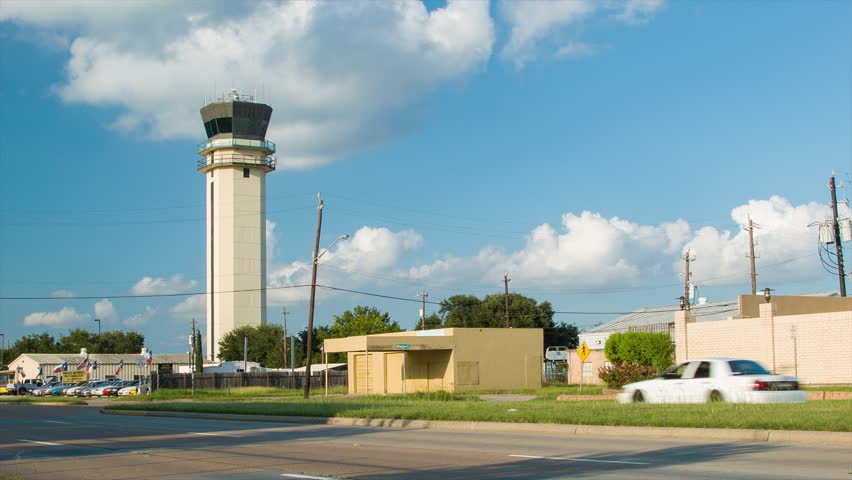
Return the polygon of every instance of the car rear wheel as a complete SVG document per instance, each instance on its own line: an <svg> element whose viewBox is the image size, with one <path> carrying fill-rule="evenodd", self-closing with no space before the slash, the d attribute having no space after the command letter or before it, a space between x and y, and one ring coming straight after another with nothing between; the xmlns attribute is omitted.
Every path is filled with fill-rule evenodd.
<svg viewBox="0 0 852 480"><path fill-rule="evenodd" d="M18 390L18 395L22 395L20 396L26 395L27 391L26 388L22 387Z"/></svg>
<svg viewBox="0 0 852 480"><path fill-rule="evenodd" d="M636 390L638 391L635 391L632 397L633 404L634 403L644 403L645 399L643 394L640 390Z"/></svg>
<svg viewBox="0 0 852 480"><path fill-rule="evenodd" d="M716 391L718 390L714 390L710 392L709 397L709 401L715 403L719 403L724 402L724 398L720 391Z"/></svg>

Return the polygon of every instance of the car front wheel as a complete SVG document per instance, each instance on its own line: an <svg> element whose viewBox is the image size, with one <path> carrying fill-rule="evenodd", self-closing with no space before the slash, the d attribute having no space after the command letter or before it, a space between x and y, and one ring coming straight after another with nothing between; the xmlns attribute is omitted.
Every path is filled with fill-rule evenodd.
<svg viewBox="0 0 852 480"><path fill-rule="evenodd" d="M720 391L716 391L718 390L714 390L710 392L709 397L709 401L715 403L719 403L724 402L724 398Z"/></svg>
<svg viewBox="0 0 852 480"><path fill-rule="evenodd" d="M645 399L643 394L640 390L636 390L638 391L635 391L632 397L633 404L634 403L644 403Z"/></svg>

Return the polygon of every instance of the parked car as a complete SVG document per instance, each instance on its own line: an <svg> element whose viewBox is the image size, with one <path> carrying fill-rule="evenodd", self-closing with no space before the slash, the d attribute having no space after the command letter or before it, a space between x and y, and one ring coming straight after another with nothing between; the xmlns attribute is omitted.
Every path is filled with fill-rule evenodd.
<svg viewBox="0 0 852 480"><path fill-rule="evenodd" d="M700 403L717 401L751 403L801 403L807 401L807 393L799 389L797 377L774 375L753 360L729 358L707 358L691 360L674 366L661 373L657 378L625 385L623 393L617 395L619 403L643 402L656 403Z"/></svg>
<svg viewBox="0 0 852 480"><path fill-rule="evenodd" d="M129 386L122 388L118 393L119 396L146 395L150 394L150 384L146 382L140 382L135 380L133 384Z"/></svg>
<svg viewBox="0 0 852 480"><path fill-rule="evenodd" d="M69 396L77 396L77 392L83 389L88 388L100 380L86 380L66 389L63 391L64 395Z"/></svg>
<svg viewBox="0 0 852 480"><path fill-rule="evenodd" d="M56 386L60 384L60 382L50 382L40 387L33 389L29 394L36 396L42 396L46 395L49 390Z"/></svg>
<svg viewBox="0 0 852 480"><path fill-rule="evenodd" d="M53 387L47 391L45 395L49 395L54 396L62 395L64 390L75 385L76 384L70 383L62 383Z"/></svg>
<svg viewBox="0 0 852 480"><path fill-rule="evenodd" d="M134 381L119 381L114 384L104 387L102 393L103 396L118 396L121 389L127 387L132 386Z"/></svg>
<svg viewBox="0 0 852 480"><path fill-rule="evenodd" d="M40 379L25 379L20 382L16 382L8 383L6 386L7 393L10 393L14 395L23 395L27 394L36 388L43 386L43 381Z"/></svg>
<svg viewBox="0 0 852 480"><path fill-rule="evenodd" d="M111 380L107 381L104 381L90 389L90 396L97 397L108 395L104 392L108 389L117 387L124 384L124 381L120 380Z"/></svg>

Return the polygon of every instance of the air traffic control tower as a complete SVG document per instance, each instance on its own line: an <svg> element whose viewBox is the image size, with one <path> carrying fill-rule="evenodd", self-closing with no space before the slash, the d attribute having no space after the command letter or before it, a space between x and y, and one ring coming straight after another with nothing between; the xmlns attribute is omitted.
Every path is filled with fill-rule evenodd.
<svg viewBox="0 0 852 480"><path fill-rule="evenodd" d="M207 261L207 334L206 343L208 358L216 361L219 356L218 342L231 330L245 325L258 326L266 322L266 228L266 174L275 170L275 145L264 138L273 112L270 106L255 102L253 97L239 94L235 89L226 97L204 106L200 111L208 139L199 145L197 152L205 158L198 161L198 171L206 175L207 241L206 249Z"/></svg>

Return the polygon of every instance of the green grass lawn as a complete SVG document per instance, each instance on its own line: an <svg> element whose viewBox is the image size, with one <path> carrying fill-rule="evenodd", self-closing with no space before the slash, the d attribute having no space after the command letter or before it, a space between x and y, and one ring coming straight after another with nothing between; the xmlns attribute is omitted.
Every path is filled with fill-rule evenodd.
<svg viewBox="0 0 852 480"><path fill-rule="evenodd" d="M194 402L154 402L134 405L116 404L106 408L122 410L145 410L295 416L475 421L674 427L765 429L784 430L852 431L852 400L813 401L803 404L777 404L761 405L716 403L683 405L619 404L612 400L598 400L565 402L555 401L556 396L564 394L560 388L547 387L534 392L539 398L523 402L483 402L474 392L454 395L445 392L382 396L348 396L337 393L326 398L322 392L314 392L311 399L303 399L300 391L273 396L262 389L253 393L232 391L230 398L212 392L205 400L198 396ZM162 390L156 395L167 395ZM514 391L510 393L531 393Z"/></svg>
<svg viewBox="0 0 852 480"><path fill-rule="evenodd" d="M86 404L86 401L75 397L57 396L40 397L28 396L12 396L10 397L0 397L0 404L7 403L61 403L75 405L82 405Z"/></svg>

